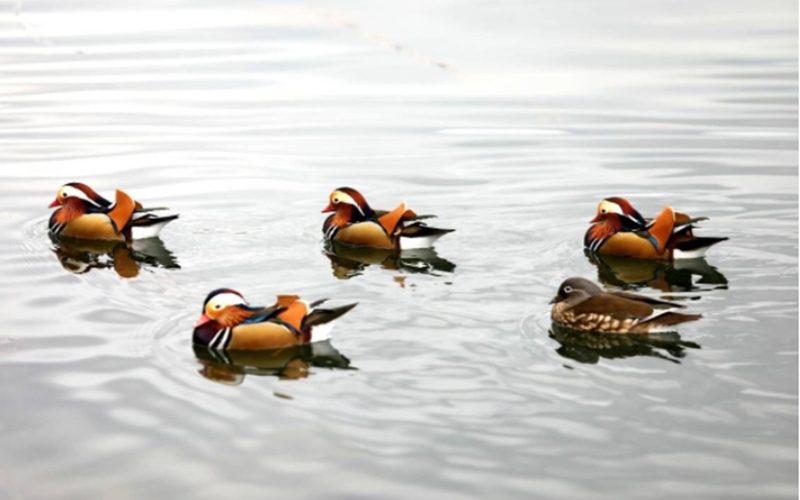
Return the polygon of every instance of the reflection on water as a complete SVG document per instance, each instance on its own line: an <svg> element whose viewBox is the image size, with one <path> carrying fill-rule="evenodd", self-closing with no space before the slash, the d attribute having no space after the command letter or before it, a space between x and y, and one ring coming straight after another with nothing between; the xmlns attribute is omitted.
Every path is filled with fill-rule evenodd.
<svg viewBox="0 0 800 500"><path fill-rule="evenodd" d="M330 341L324 341L265 351L222 351L212 350L202 346L193 345L195 356L202 367L198 371L202 376L210 380L227 385L240 385L244 380L246 375L275 377L282 379L294 380L308 377L312 372L311 367L331 369L352 370L357 368L350 366L350 361L331 345Z"/></svg>
<svg viewBox="0 0 800 500"><path fill-rule="evenodd" d="M324 254L330 261L333 274L337 279L348 279L360 275L371 265L378 266L385 270L397 271L408 274L425 274L435 276L453 273L456 268L455 264L439 256L435 249L392 250L344 245L336 242L327 242L324 247Z"/></svg>
<svg viewBox="0 0 800 500"><path fill-rule="evenodd" d="M584 252L590 263L597 267L598 280L605 285L623 288L635 288L648 287L662 292L705 291L727 289L728 280L716 267L712 266L703 258L668 261L669 260L637 259L595 253L585 249Z"/></svg>
<svg viewBox="0 0 800 500"><path fill-rule="evenodd" d="M559 343L556 352L562 357L589 364L596 364L601 358L610 359L621 359L641 356L658 358L677 363L686 356L686 349L700 349L700 345L694 342L682 340L677 332L654 333L649 335L635 334L601 334L590 332L584 332L567 329L553 323L549 332L549 337Z"/></svg>
<svg viewBox="0 0 800 500"><path fill-rule="evenodd" d="M150 238L142 240L136 240L131 244L121 241L87 240L68 238L58 238L51 236L53 247L53 252L61 265L67 271L74 274L83 274L95 269L113 269L120 278L134 278L138 276L142 267L160 267L168 269L180 269L175 256L164 245L163 241L159 238Z"/></svg>

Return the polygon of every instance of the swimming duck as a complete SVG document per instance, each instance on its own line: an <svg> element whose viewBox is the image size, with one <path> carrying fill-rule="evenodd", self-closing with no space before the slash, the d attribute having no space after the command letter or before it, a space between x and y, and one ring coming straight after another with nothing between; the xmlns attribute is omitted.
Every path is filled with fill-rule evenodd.
<svg viewBox="0 0 800 500"><path fill-rule="evenodd" d="M694 223L708 219L704 218L692 218L685 214L675 212L672 207L665 207L654 220L646 220L625 198L611 197L599 202L596 216L590 221L592 224L584 236L584 246L592 252L643 259L690 259L702 257L711 246L728 239L727 237L698 237L693 234Z"/></svg>
<svg viewBox="0 0 800 500"><path fill-rule="evenodd" d="M330 203L322 212L335 212L324 222L323 231L326 240L348 245L387 249L414 249L429 248L442 236L455 230L432 228L419 220L434 216L420 216L407 208L405 203L401 203L398 207L391 211L373 210L361 193L352 188L344 187L330 193Z"/></svg>
<svg viewBox="0 0 800 500"><path fill-rule="evenodd" d="M677 304L627 292L605 292L596 284L583 278L574 277L564 281L552 301L551 319L556 325L575 330L612 334L644 334L656 331L663 331L668 327L700 319L701 315L677 313L672 310L685 307Z"/></svg>
<svg viewBox="0 0 800 500"><path fill-rule="evenodd" d="M329 339L331 323L355 307L355 303L336 308L326 309L318 308L325 300L307 304L295 295L280 295L274 305L265 307L251 307L239 292L229 289L218 289L211 292L205 299L202 313L194 327L193 340L195 344L218 350L264 350L291 346Z"/></svg>
<svg viewBox="0 0 800 500"><path fill-rule="evenodd" d="M160 217L150 213L162 208L143 208L141 204L135 201L125 192L117 190L114 204L83 183L68 183L60 188L54 201L48 207L57 208L51 216L48 225L51 235L73 238L118 241L126 241L156 237L167 223L178 218L178 214Z"/></svg>

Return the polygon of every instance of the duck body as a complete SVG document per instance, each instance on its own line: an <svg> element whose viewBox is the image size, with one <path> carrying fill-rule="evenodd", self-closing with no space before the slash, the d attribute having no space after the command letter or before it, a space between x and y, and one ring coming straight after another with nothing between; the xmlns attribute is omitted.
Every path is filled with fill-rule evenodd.
<svg viewBox="0 0 800 500"><path fill-rule="evenodd" d="M52 214L47 225L51 236L79 239L114 241L126 241L156 237L169 222L178 218L178 215L156 216L152 212L159 209L146 209L123 191L117 190L114 204L84 184L78 183L70 183L61 187L55 200L51 203L50 208L57 208Z"/></svg>
<svg viewBox="0 0 800 500"><path fill-rule="evenodd" d="M421 221L422 217L407 208L405 203L401 203L398 207L391 211L374 211L359 192L351 188L344 187L336 190L330 195L330 203L322 213L333 212L323 224L323 233L326 240L344 245L392 250L404 250L430 248L439 238L454 230L433 228Z"/></svg>
<svg viewBox="0 0 800 500"><path fill-rule="evenodd" d="M679 324L700 319L700 315L680 313L673 311L684 307L678 304L626 292L605 292L598 286L592 282L583 278L571 278L563 282L552 302L551 319L558 326L579 331L586 331L605 334L645 334L658 331L663 331Z"/></svg>
<svg viewBox="0 0 800 500"><path fill-rule="evenodd" d="M266 307L251 307L238 292L228 289L219 289L210 293L204 304L203 311L194 328L193 337L194 344L217 350L240 350L245 351L266 350L294 346L329 339L332 322L351 310L356 304L328 309L318 308L325 301L318 301L310 305L301 300L295 295L281 295L274 305Z"/></svg>
<svg viewBox="0 0 800 500"><path fill-rule="evenodd" d="M665 207L655 219L647 221L623 198L614 197L603 200L598 207L598 212L584 238L584 245L590 252L626 257L645 259L690 259L703 257L708 249L715 244L728 239L727 237L699 237L694 235L693 230L696 222L706 219L700 218L694 219L685 214L677 213L670 207Z"/></svg>

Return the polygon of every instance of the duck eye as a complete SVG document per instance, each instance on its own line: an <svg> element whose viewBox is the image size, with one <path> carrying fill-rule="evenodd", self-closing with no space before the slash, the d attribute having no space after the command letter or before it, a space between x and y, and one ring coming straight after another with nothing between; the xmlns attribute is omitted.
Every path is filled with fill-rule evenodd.
<svg viewBox="0 0 800 500"><path fill-rule="evenodd" d="M606 209L605 208L601 210L602 211L600 212L605 214L606 213Z"/></svg>
<svg viewBox="0 0 800 500"><path fill-rule="evenodd" d="M340 201L338 197L333 199L334 204L338 204Z"/></svg>
<svg viewBox="0 0 800 500"><path fill-rule="evenodd" d="M64 198L68 197L67 196L66 192L62 192L60 196Z"/></svg>
<svg viewBox="0 0 800 500"><path fill-rule="evenodd" d="M564 292L567 294L571 293L573 290L571 286L565 286L564 288Z"/></svg>
<svg viewBox="0 0 800 500"><path fill-rule="evenodd" d="M214 309L216 310L220 310L222 307L222 305L220 304L216 304L215 306L214 304Z"/></svg>

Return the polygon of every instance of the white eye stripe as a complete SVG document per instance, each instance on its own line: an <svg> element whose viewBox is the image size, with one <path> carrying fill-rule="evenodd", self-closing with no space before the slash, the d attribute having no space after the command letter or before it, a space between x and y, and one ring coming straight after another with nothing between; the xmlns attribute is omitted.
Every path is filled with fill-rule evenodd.
<svg viewBox="0 0 800 500"><path fill-rule="evenodd" d="M364 213L360 206L355 201L352 197L347 194L343 192L337 192L337 193L333 200L335 204L341 203L345 203L349 204L353 206L360 212L363 217Z"/></svg>
<svg viewBox="0 0 800 500"><path fill-rule="evenodd" d="M622 215L623 211L619 204L609 201L605 201L600 204L601 213L614 213Z"/></svg>
<svg viewBox="0 0 800 500"><path fill-rule="evenodd" d="M78 189L71 186L63 186L59 194L61 198L72 197L78 198L93 204L97 206L97 203L89 198L84 192Z"/></svg>
<svg viewBox="0 0 800 500"><path fill-rule="evenodd" d="M234 305L243 304L247 304L247 301L240 296L236 294L232 293L221 293L213 298L209 303L209 306L216 310L219 310L227 306Z"/></svg>
<svg viewBox="0 0 800 500"><path fill-rule="evenodd" d="M571 286L565 286L564 288L564 292L567 293L571 293L573 290Z"/></svg>

